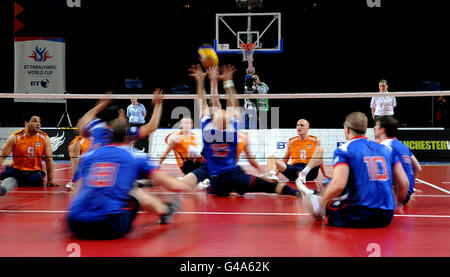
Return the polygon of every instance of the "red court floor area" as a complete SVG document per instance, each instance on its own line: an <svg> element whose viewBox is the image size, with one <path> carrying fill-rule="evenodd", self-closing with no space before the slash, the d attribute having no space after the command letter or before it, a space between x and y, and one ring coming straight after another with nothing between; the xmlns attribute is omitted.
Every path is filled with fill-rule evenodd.
<svg viewBox="0 0 450 277"><path fill-rule="evenodd" d="M20 188L0 198L0 257L65 257L70 256L93 257L328 257L365 257L370 256L393 257L445 257L450 256L450 166L446 165L434 166L423 166L423 173L419 176L416 187L422 191L405 208L403 212L397 211L391 225L385 228L373 229L346 229L326 226L324 222L317 222L305 212L300 199L294 197L256 193L243 196L233 195L226 198L219 198L207 195L203 192L183 193L178 194L184 204L184 209L174 219L171 225L157 225L158 217L147 213L140 213L135 222L133 231L124 238L111 241L88 241L75 238L65 227L65 218L69 201L69 195L63 187L39 188ZM57 164L55 181L63 185L69 180L70 164ZM148 191L164 199L173 198L173 193L164 191L160 188L152 188ZM179 170L168 164L164 168L174 176L180 176Z"/></svg>

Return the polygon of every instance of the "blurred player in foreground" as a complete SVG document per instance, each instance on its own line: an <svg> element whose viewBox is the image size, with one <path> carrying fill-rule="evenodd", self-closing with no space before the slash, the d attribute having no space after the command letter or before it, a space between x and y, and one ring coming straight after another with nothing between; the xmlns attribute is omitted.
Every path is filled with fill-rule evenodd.
<svg viewBox="0 0 450 277"><path fill-rule="evenodd" d="M141 188L133 187L133 182L138 178L151 178L156 183L172 191L192 191L191 187L158 169L157 163L149 161L146 153L133 153L126 143L127 122L121 119L116 119L110 125L112 132L112 142L90 151L84 155L74 178L74 182L79 182L78 190L70 205L67 219L71 231L78 237L88 239L114 239L122 237L130 231L138 210L146 211L160 216L159 224L166 224L171 222L173 214L181 208L181 203L177 201L165 203L149 194Z"/></svg>

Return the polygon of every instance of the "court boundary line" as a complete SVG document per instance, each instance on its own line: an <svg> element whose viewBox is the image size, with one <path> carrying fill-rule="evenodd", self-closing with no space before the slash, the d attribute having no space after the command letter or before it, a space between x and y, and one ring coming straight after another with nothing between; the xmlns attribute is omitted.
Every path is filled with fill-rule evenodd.
<svg viewBox="0 0 450 277"><path fill-rule="evenodd" d="M415 179L415 180L420 182L431 187L446 193L450 195L450 191L444 189L438 186L425 181L418 178Z"/></svg>
<svg viewBox="0 0 450 277"><path fill-rule="evenodd" d="M69 195L70 191L63 190L45 191L22 191L18 190L20 191L11 191L7 193L10 194L60 194L64 193ZM206 192L205 192L199 191L201 192L150 192L151 194L162 195L194 195L198 194L199 195L203 195L204 192L206 196ZM290 195L279 195L275 193L271 194L267 193L247 193L244 195L253 196L260 196L275 197L273 196L280 197L293 197ZM431 197L440 198L438 197L446 198L450 198L450 194L448 195L444 195L432 194L428 195L424 194L415 194L412 196L417 197ZM242 197L246 197L244 196L239 196Z"/></svg>
<svg viewBox="0 0 450 277"><path fill-rule="evenodd" d="M267 213L245 212L176 212L177 214L198 215L248 215L269 216L312 216L308 213ZM70 211L64 210L0 210L0 213L67 213ZM450 218L450 215L425 215L403 214L394 214L394 217L406 217L429 218ZM148 212L142 211L137 212L143 214L148 214Z"/></svg>

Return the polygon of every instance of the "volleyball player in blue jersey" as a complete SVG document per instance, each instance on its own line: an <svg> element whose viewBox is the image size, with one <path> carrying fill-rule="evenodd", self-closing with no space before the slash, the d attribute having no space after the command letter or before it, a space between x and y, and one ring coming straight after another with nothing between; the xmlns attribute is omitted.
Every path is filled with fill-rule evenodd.
<svg viewBox="0 0 450 277"><path fill-rule="evenodd" d="M227 196L232 192L236 192L242 195L247 192L260 192L275 193L297 196L298 192L285 184L276 182L272 182L245 173L236 163L236 153L238 141L237 135L238 129L238 121L240 117L237 101L234 97L235 91L234 85L232 79L233 73L237 70L232 66L223 66L220 79L223 81L224 89L228 96L227 103L227 111L221 109L217 109L211 114L205 97L204 80L205 75L202 70L200 65L190 67L191 76L195 78L197 82L197 92L199 96L199 104L201 115L202 134L204 147L203 154L207 162L208 171L211 176L210 181L209 193L219 196Z"/></svg>
<svg viewBox="0 0 450 277"><path fill-rule="evenodd" d="M334 153L334 167L333 178L322 195L318 196L308 192L303 199L305 208L318 219L326 216L329 226L349 227L358 228L385 227L391 223L394 213L396 202L403 203L407 196L409 182L398 157L390 147L380 144L365 137L367 126L367 115L355 111L347 116L344 125L345 136L349 141L336 149ZM397 187L396 199L394 199L393 188L394 181Z"/></svg>
<svg viewBox="0 0 450 277"><path fill-rule="evenodd" d="M134 187L133 182L138 178L151 178L156 183L172 191L192 191L193 189L188 185L159 170L158 164L148 160L146 153L140 153L132 152L125 142L127 121L118 119L109 124L112 132L111 143L96 148L90 151L83 156L73 181L79 183L78 190L71 202L67 219L71 231L78 237L88 239L115 239L123 236L130 232L133 222L139 209L156 214L160 216L160 224L169 224L173 215L182 205L177 201L164 203L159 199L150 195L141 188Z"/></svg>
<svg viewBox="0 0 450 277"><path fill-rule="evenodd" d="M126 120L125 110L116 105L111 105L111 99L102 99L78 121L77 126L81 136L86 137L92 137L92 148L109 144L111 132L108 123L117 118ZM159 126L162 113L162 104L163 100L162 96L163 92L161 89L155 89L152 104L154 107L153 113L149 123L140 127L127 127L127 140L136 140L147 136L155 131Z"/></svg>
<svg viewBox="0 0 450 277"><path fill-rule="evenodd" d="M380 116L375 119L374 135L380 140L382 144L390 146L399 156L404 170L409 180L409 187L407 196L405 200L402 204L404 205L408 202L415 191L415 179L422 169L419 162L410 149L396 138L397 132L398 121L392 116Z"/></svg>

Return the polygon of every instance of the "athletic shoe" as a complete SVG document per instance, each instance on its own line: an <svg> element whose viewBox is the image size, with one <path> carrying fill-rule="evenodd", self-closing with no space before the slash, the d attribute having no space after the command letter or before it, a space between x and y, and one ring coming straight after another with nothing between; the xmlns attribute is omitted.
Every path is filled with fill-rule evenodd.
<svg viewBox="0 0 450 277"><path fill-rule="evenodd" d="M279 180L279 179L275 174L270 172L271 173L267 173L266 176L266 178L272 181L274 181L278 182Z"/></svg>
<svg viewBox="0 0 450 277"><path fill-rule="evenodd" d="M306 175L303 175L300 171L298 174L297 180L299 180L304 184L306 184Z"/></svg>
<svg viewBox="0 0 450 277"><path fill-rule="evenodd" d="M3 196L7 193L5 188L1 185L1 182L0 185L0 196Z"/></svg>
<svg viewBox="0 0 450 277"><path fill-rule="evenodd" d="M73 183L74 182L70 181L65 185L66 189L71 190L73 190L74 189L73 184Z"/></svg>
<svg viewBox="0 0 450 277"><path fill-rule="evenodd" d="M12 177L9 177L5 179L0 183L0 196L4 196L5 195L10 191L18 186L18 183L16 179Z"/></svg>
<svg viewBox="0 0 450 277"><path fill-rule="evenodd" d="M302 180L302 178L298 177L295 182L298 189L301 193L303 195L313 195L315 191L308 188L307 188Z"/></svg>
<svg viewBox="0 0 450 277"><path fill-rule="evenodd" d="M180 201L176 200L175 201L167 203L166 205L168 206L169 210L169 212L165 215L163 215L160 217L159 224L164 225L162 224L167 224L171 223L173 216L176 212L181 210L182 209L182 205Z"/></svg>
<svg viewBox="0 0 450 277"><path fill-rule="evenodd" d="M204 181L198 183L197 187L194 189L199 190L206 190L210 185L210 180L208 179L207 179L203 180Z"/></svg>
<svg viewBox="0 0 450 277"><path fill-rule="evenodd" d="M303 198L303 205L305 209L306 210L318 221L322 221L324 214L324 212L319 202L319 199L317 195L309 194L311 195L305 195Z"/></svg>

